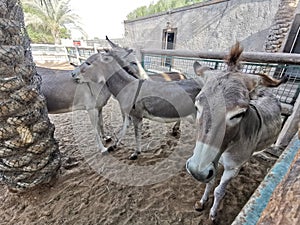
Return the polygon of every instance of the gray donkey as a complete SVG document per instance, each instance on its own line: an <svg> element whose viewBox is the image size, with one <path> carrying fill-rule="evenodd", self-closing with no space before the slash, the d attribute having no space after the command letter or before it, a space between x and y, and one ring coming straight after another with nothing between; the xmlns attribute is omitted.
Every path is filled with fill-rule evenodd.
<svg viewBox="0 0 300 225"><path fill-rule="evenodd" d="M156 81L166 81L164 82L173 81L177 81L187 79L185 75L183 73L179 72L168 72L154 73L150 75L148 75L140 63L136 59L135 61L126 59L128 54L133 50L126 48L122 47L115 43L113 43L106 35L106 39L110 45L112 49L110 51L114 56L120 65L122 65L125 70L130 72L131 70L140 72L133 77L135 77L141 79L146 79L146 80L150 79ZM180 124L180 120L177 120L172 129L172 135L176 136L179 134Z"/></svg>
<svg viewBox="0 0 300 225"><path fill-rule="evenodd" d="M92 125L95 125L96 135L97 141L101 152L107 152L107 148L103 144L101 139L103 138L106 140L110 138L104 136L102 109L106 104L111 95L106 85L98 84L97 83L81 84L76 83L72 77L70 71L60 71L54 70L50 71L49 69L37 68L38 73L42 76L42 81L41 90L46 99L48 111L51 114L56 114L70 112L78 110L87 110ZM112 50L117 55L124 58L124 60L120 61L120 66L126 70L132 76L139 78L146 73L130 49L116 48ZM88 62L84 62L81 66L82 71L86 65L88 67ZM90 56L90 59L97 58L97 54ZM76 68L75 71L79 69L80 68Z"/></svg>
<svg viewBox="0 0 300 225"><path fill-rule="evenodd" d="M215 178L219 161L224 167L224 171L219 184L214 191L214 200L213 205L210 211L210 218L215 221L219 204L225 194L226 187L232 178L236 176L244 163L249 160L254 151L259 151L269 146L274 143L281 129L281 110L280 103L272 93L263 86L276 87L287 79L277 80L262 74L256 75L239 72L238 68L240 56L243 50L238 43L231 50L227 61L228 67L228 71L211 70L195 62L194 67L195 73L203 78L204 84L203 88L196 98L195 104L197 111L197 116L196 120L197 128L197 139L193 156L187 160L186 165L187 171L197 180L206 183L206 189L200 201L196 203L195 208L201 210L208 199L210 191L214 186Z"/></svg>
<svg viewBox="0 0 300 225"><path fill-rule="evenodd" d="M118 101L122 110L125 114L125 121L122 134L118 143L120 142L126 131L128 119L130 117L133 123L135 132L136 144L137 146L135 151L130 157L130 159L136 159L141 150L141 142L140 144L142 123L143 118L147 118L153 120L163 122L170 122L177 121L181 118L195 113L194 99L200 91L202 86L201 84L192 79L169 82L162 82L150 80L143 80L137 79L131 76L119 65L119 61L123 59L116 56L112 50L106 53L98 54L96 58L88 58L87 61L88 65L83 69L78 70L73 73L74 78L80 83L102 83L107 85L108 89Z"/></svg>
<svg viewBox="0 0 300 225"><path fill-rule="evenodd" d="M154 73L150 75L148 75L142 67L140 63L139 64L137 59L136 61L132 61L128 63L127 64L127 70L131 70L129 69L132 65L134 68L138 68L141 74L139 74L139 78L144 79L149 79L157 81L175 81L187 79L187 78L184 73L179 72L167 71L169 72ZM124 48L115 43L113 43L106 35L106 39L114 52L115 57L116 55L116 60L127 61L126 59L126 55L133 50L126 48ZM127 62L121 62L121 66L122 65ZM122 67L125 69L126 71L126 67Z"/></svg>

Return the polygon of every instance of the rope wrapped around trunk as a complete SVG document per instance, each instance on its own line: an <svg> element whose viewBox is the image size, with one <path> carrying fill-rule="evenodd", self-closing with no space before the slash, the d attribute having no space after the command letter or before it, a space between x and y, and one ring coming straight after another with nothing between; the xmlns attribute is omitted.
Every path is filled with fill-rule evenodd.
<svg viewBox="0 0 300 225"><path fill-rule="evenodd" d="M10 190L23 191L35 187L40 184L49 182L57 173L61 163L61 158L57 143L54 137L54 126L50 121L48 117L45 99L41 94L40 89L41 79L37 72L32 58L29 39L25 29L22 7L19 0L0 0L0 181L8 186Z"/></svg>

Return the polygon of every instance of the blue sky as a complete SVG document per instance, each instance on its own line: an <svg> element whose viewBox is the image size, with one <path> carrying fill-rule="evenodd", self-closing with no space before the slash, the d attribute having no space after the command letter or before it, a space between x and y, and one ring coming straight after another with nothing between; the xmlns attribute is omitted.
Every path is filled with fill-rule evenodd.
<svg viewBox="0 0 300 225"><path fill-rule="evenodd" d="M124 27L123 22L126 18L126 15L136 8L141 6L146 5L157 2L157 0L99 0L71 0L70 3L72 11L77 14L81 17L81 21L83 29L87 32L89 38L98 37L102 39L107 35L111 38L118 38L123 37L124 33ZM72 31L73 38L78 38L82 36L81 34L75 31Z"/></svg>

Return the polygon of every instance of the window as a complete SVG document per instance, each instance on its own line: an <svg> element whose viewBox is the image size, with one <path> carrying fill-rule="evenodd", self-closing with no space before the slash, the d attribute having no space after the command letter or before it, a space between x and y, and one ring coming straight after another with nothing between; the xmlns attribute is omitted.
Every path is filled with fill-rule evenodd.
<svg viewBox="0 0 300 225"><path fill-rule="evenodd" d="M169 29L164 29L163 32L162 49L166 49L170 50L175 49L176 38L177 32L177 28L167 28ZM165 58L162 63L164 67L165 66L172 67L172 58L173 57L169 56Z"/></svg>

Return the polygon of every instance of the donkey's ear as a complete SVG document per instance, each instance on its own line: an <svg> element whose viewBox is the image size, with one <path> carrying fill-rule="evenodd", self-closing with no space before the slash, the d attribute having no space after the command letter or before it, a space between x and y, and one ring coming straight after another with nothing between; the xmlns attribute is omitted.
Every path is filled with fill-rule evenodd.
<svg viewBox="0 0 300 225"><path fill-rule="evenodd" d="M257 74L261 79L260 83L264 86L269 87L278 87L280 84L285 83L289 80L288 79L286 75L285 75L279 80L272 77L266 74L259 73L261 74Z"/></svg>
<svg viewBox="0 0 300 225"><path fill-rule="evenodd" d="M78 68L78 65L72 62L70 62L70 66L71 65L76 68L77 66Z"/></svg>
<svg viewBox="0 0 300 225"><path fill-rule="evenodd" d="M205 71L208 70L212 70L211 68L206 66L202 66L199 62L195 61L193 65L194 70L195 74L199 76L203 76Z"/></svg>
<svg viewBox="0 0 300 225"><path fill-rule="evenodd" d="M270 76L265 74L260 73L258 74L243 74L243 75L247 89L251 92L255 90L258 86L273 87L277 87L281 84L286 82L288 80L286 76L279 80L274 78Z"/></svg>
<svg viewBox="0 0 300 225"><path fill-rule="evenodd" d="M126 49L127 54L123 57L125 58L133 52L133 49Z"/></svg>
<svg viewBox="0 0 300 225"><path fill-rule="evenodd" d="M108 37L107 35L106 38L106 39L112 48L119 48L119 46L111 41Z"/></svg>
<svg viewBox="0 0 300 225"><path fill-rule="evenodd" d="M199 76L203 75L202 67L200 63L196 61L195 61L193 65L194 70L195 74Z"/></svg>

